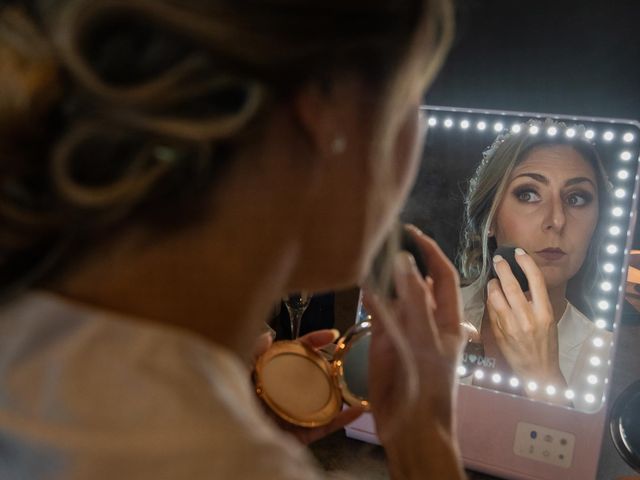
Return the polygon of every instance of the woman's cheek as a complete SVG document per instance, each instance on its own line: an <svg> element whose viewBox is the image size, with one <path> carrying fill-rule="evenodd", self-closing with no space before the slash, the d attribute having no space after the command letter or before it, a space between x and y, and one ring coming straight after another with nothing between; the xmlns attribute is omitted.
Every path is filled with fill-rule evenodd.
<svg viewBox="0 0 640 480"><path fill-rule="evenodd" d="M419 137L418 109L413 109L407 116L398 135L395 148L395 156L394 160L397 166L397 181L401 185L403 192L408 189L414 178L417 171L421 149L422 141Z"/></svg>

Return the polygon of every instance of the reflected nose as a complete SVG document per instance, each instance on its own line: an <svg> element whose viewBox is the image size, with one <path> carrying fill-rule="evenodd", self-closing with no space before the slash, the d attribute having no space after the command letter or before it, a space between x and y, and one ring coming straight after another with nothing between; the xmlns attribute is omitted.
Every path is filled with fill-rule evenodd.
<svg viewBox="0 0 640 480"><path fill-rule="evenodd" d="M562 230L566 222L566 216L563 203L561 199L556 199L548 204L543 224L543 230L554 230L558 231Z"/></svg>

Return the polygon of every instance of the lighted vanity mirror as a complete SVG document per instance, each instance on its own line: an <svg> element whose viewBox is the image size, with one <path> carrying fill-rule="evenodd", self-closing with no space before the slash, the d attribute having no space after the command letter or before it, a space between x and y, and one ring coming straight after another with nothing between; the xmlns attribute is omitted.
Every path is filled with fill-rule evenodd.
<svg viewBox="0 0 640 480"><path fill-rule="evenodd" d="M428 126L421 170L400 218L432 235L459 270L462 282L465 320L480 332L468 345L458 371L460 382L458 405L460 442L467 465L514 478L591 478L597 464L617 324L620 320L628 256L635 222L640 144L640 124L631 121L518 112L485 111L442 107L422 107ZM499 247L519 247L534 259L542 278L507 297L500 287L488 305L488 280L505 269L493 263L494 254ZM557 326L547 344L558 346L543 358L527 353L533 350L532 335L512 327L524 323L524 315L540 315L544 302L548 305L546 322ZM514 249L501 250L503 259L515 270ZM372 441L366 434L366 419L355 436ZM539 433L550 445L536 444ZM359 319L367 318L360 304ZM557 449L545 448L562 440ZM486 449L489 435L493 448ZM534 465L537 475L529 476Z"/></svg>
<svg viewBox="0 0 640 480"><path fill-rule="evenodd" d="M431 109L428 113L429 128L421 172L402 216L404 220L415 224L435 238L458 268L462 281L465 319L481 332L481 340L470 345L459 368L460 382L588 411L598 411L604 396L613 337L612 333L625 265L624 259L631 227L639 143L637 126L623 123L542 115L507 114ZM558 352L549 352L556 358L538 359L527 353L529 340L516 329L510 331L508 322L520 321L514 307L492 315L487 307L487 282L492 270L492 258L496 248L506 244L523 248L532 256L544 276L542 295L553 305L557 330ZM544 361L556 363L561 375L546 379L536 366ZM493 331L496 327L507 331L502 342L496 340ZM523 305L534 313L535 305ZM517 301L504 297L509 304Z"/></svg>

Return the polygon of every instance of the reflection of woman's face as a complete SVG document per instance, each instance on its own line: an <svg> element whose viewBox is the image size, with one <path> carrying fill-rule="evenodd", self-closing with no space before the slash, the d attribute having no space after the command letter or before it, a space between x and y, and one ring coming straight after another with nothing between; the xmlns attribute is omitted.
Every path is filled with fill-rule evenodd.
<svg viewBox="0 0 640 480"><path fill-rule="evenodd" d="M502 199L498 207L493 225L498 246L506 244L523 248L532 256L542 271L548 288L566 286L567 281L573 277L581 267L598 221L598 192L594 169L576 150L566 145L536 147L513 170Z"/></svg>

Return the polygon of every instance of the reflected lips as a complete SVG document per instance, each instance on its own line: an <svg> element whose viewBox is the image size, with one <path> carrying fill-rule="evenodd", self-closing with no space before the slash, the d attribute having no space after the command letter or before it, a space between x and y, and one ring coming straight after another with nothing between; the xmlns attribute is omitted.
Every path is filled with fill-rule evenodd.
<svg viewBox="0 0 640 480"><path fill-rule="evenodd" d="M562 259L566 254L562 249L556 248L548 248L543 250L535 252L538 256L548 261L556 261Z"/></svg>

